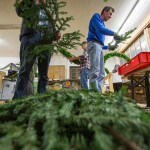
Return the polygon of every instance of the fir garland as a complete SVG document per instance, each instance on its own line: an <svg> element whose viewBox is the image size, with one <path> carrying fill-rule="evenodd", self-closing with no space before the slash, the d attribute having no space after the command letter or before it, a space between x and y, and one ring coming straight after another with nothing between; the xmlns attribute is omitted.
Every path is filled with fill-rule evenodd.
<svg viewBox="0 0 150 150"><path fill-rule="evenodd" d="M40 95L27 97L6 103L0 105L0 148L3 150L51 150L88 150L115 150L119 148L123 150L128 149L135 150L135 146L139 150L148 150L150 146L150 115L146 113L141 109L137 107L135 103L129 103L127 98L123 96L124 89L118 93L102 94L84 89L80 91L69 90L51 91Z"/></svg>
<svg viewBox="0 0 150 150"><path fill-rule="evenodd" d="M117 52L113 52L106 54L104 57L104 63L106 63L106 61L110 58L115 56L124 58L126 61L129 61L130 59L128 56L123 53Z"/></svg>
<svg viewBox="0 0 150 150"><path fill-rule="evenodd" d="M112 52L107 54L104 56L104 63L106 63L106 61L110 58L115 56L124 58L126 61L129 61L130 59L128 56L123 53L116 52ZM106 67L105 70L108 75L109 73L109 71Z"/></svg>
<svg viewBox="0 0 150 150"><path fill-rule="evenodd" d="M68 59L73 56L76 57L73 55L68 51L66 51L68 50L64 48L60 48L59 51L62 55ZM79 65L80 64L80 60L73 60L73 63Z"/></svg>
<svg viewBox="0 0 150 150"><path fill-rule="evenodd" d="M105 71L108 75L110 73L108 69L106 68L105 67Z"/></svg>

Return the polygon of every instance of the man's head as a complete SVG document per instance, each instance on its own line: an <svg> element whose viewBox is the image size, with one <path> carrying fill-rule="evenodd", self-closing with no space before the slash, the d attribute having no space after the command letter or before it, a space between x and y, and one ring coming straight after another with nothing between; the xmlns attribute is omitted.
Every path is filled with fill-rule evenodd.
<svg viewBox="0 0 150 150"><path fill-rule="evenodd" d="M115 11L114 8L110 7L111 6L108 6L104 7L101 13L101 17L103 21L108 21L111 17L114 11Z"/></svg>
<svg viewBox="0 0 150 150"><path fill-rule="evenodd" d="M82 44L82 49L85 50L87 46L87 42L86 41L82 42L81 46Z"/></svg>

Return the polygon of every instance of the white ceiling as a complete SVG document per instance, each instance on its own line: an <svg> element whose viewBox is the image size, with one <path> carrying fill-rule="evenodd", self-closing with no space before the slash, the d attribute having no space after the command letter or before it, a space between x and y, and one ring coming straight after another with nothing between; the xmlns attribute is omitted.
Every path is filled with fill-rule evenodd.
<svg viewBox="0 0 150 150"><path fill-rule="evenodd" d="M97 12L100 13L104 6L109 5L107 6L111 6L115 8L115 12L110 20L106 23L106 27L116 32L117 32L122 25L124 21L127 17L129 13L132 9L135 4L138 0L109 0L106 3L102 0L64 0L68 2L67 3L66 9L68 12L68 14L74 16L74 21L70 23L71 27L71 28L67 30L67 32L71 32L76 30L80 30L85 36L82 40L86 40L86 39L88 32L88 27L89 21L93 14ZM14 25L15 27L21 24L21 18L16 15L14 6L13 5L15 1L16 0L0 0L0 53L0 57L18 57L19 55L19 46L20 44L19 39L19 35L20 29L7 29L11 26ZM150 0L140 0L144 3L138 8L139 10L134 17L129 18L130 22L124 30L124 32L128 30L138 26L142 21L150 12ZM81 51L72 50L72 53L76 55L77 55L83 52ZM111 42L112 38L106 38L106 43Z"/></svg>

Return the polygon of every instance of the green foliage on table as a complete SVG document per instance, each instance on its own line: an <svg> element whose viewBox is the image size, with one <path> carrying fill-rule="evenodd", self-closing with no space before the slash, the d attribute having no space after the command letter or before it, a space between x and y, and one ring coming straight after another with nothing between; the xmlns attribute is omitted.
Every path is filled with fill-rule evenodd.
<svg viewBox="0 0 150 150"><path fill-rule="evenodd" d="M133 145L143 150L149 150L150 144L150 115L146 113L144 109L138 108L137 103L129 102L128 98L124 97L124 89L116 93L101 94L90 90L84 89L80 91L71 90L49 91L48 92L40 95L27 97L11 101L5 104L0 104L0 149L3 150L120 150L133 149Z"/></svg>

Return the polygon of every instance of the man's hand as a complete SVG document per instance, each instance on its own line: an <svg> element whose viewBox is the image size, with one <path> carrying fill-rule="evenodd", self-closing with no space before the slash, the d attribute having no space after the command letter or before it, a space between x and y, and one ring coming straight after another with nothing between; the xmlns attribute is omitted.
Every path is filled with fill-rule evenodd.
<svg viewBox="0 0 150 150"><path fill-rule="evenodd" d="M56 32L55 35L55 39L58 40L61 38L61 33L60 32Z"/></svg>
<svg viewBox="0 0 150 150"><path fill-rule="evenodd" d="M113 51L117 48L116 45L108 45L108 47L109 51Z"/></svg>
<svg viewBox="0 0 150 150"><path fill-rule="evenodd" d="M76 56L76 60L80 60L81 59L79 55L77 58Z"/></svg>
<svg viewBox="0 0 150 150"><path fill-rule="evenodd" d="M71 62L76 59L75 58L74 55L73 57L72 55L69 59L70 63Z"/></svg>
<svg viewBox="0 0 150 150"><path fill-rule="evenodd" d="M116 33L114 35L114 39L117 40L121 40L121 36Z"/></svg>

